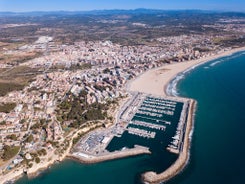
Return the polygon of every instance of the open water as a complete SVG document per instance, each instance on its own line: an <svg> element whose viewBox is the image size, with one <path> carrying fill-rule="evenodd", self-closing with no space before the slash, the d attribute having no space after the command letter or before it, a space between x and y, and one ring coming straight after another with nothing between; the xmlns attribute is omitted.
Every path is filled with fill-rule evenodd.
<svg viewBox="0 0 245 184"><path fill-rule="evenodd" d="M245 184L245 92L245 52L240 52L231 56L215 60L200 66L188 72L177 84L177 92L179 95L196 99L198 103L195 119L195 129L192 142L190 162L183 172L168 182L167 184ZM140 183L140 174L145 171L153 169L153 167L160 168L166 158L162 158L162 162L152 164L152 157L158 157L159 155L143 155L139 156L89 165L81 164L75 161L67 160L61 163L55 165L34 179L28 179L24 177L17 181L17 184L51 184L55 183L64 184L122 184L135 184Z"/></svg>

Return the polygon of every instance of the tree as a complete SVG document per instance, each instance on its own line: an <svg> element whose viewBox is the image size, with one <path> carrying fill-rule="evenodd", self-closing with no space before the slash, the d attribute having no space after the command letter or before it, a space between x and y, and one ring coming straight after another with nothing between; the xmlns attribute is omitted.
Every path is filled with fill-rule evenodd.
<svg viewBox="0 0 245 184"><path fill-rule="evenodd" d="M6 121L2 121L1 120L0 125L6 125Z"/></svg>
<svg viewBox="0 0 245 184"><path fill-rule="evenodd" d="M13 146L5 145L3 149L4 151L2 157L2 158L4 161L8 160L13 157L19 152L20 146Z"/></svg>
<svg viewBox="0 0 245 184"><path fill-rule="evenodd" d="M17 140L17 136L14 134L10 134L12 135L8 135L7 138L15 141Z"/></svg>
<svg viewBox="0 0 245 184"><path fill-rule="evenodd" d="M110 72L110 70L111 69L107 68L103 70L103 73L106 74Z"/></svg>
<svg viewBox="0 0 245 184"><path fill-rule="evenodd" d="M26 139L26 142L30 143L31 142L34 140L33 135L29 135Z"/></svg>
<svg viewBox="0 0 245 184"><path fill-rule="evenodd" d="M26 122L26 119L21 119L20 123L23 124Z"/></svg>
<svg viewBox="0 0 245 184"><path fill-rule="evenodd" d="M36 163L40 163L40 158L38 157L36 157L35 160Z"/></svg>
<svg viewBox="0 0 245 184"><path fill-rule="evenodd" d="M40 119L40 123L43 125L45 122L46 124L46 119Z"/></svg>

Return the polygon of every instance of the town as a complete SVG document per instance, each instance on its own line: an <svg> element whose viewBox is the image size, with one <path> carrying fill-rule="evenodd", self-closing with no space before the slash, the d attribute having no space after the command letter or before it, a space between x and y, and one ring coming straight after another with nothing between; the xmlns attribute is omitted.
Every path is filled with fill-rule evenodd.
<svg viewBox="0 0 245 184"><path fill-rule="evenodd" d="M144 122L132 119L135 114L128 111L129 104L128 99L137 100L137 94L128 91L128 84L146 71L172 63L183 62L204 58L228 51L239 46L235 44L238 39L244 39L245 28L243 23L245 19L234 19L226 20L220 19L216 25L202 25L205 29L225 28L228 33L233 31L232 35L204 34L198 34L192 33L168 36L162 36L148 39L149 44L122 44L109 39L93 40L82 40L76 41L72 44L64 43L58 43L53 35L43 34L24 44L15 44L14 48L2 41L0 43L1 52L0 75L0 83L6 85L9 77L14 76L12 72L17 70L16 78L28 77L28 81L23 85L6 87L6 91L0 93L0 177L14 172L18 173L23 171L34 172L39 168L61 160L68 154L76 143L84 152L99 152L105 149L113 137L105 134L118 135L123 133L125 125L117 121L122 118L132 126L127 128L128 133L137 136L141 136L154 139L156 135L155 131L164 131L170 122L166 121L164 125ZM156 110L157 100L149 97L137 111L140 115L159 118L162 114L173 115L175 104L167 103ZM183 130L184 123L178 125L176 134L168 148L170 152L179 153L183 136ZM3 29L26 26L33 26L33 24L1 25ZM10 58L17 58L22 54L26 54L28 59L18 63ZM152 27L135 21L131 26L147 29ZM106 134L86 133L98 128L105 129ZM150 132L136 127L148 127ZM97 148L96 143L104 143L102 147ZM230 45L224 42L233 39ZM144 147L140 147L142 152L147 152ZM86 140L80 138L87 134ZM115 126L112 130L107 127ZM238 36L238 32L244 34Z"/></svg>

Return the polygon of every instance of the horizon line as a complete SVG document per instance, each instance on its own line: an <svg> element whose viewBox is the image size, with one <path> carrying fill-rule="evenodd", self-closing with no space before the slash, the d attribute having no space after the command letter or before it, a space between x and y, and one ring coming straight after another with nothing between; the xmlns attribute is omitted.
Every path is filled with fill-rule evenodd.
<svg viewBox="0 0 245 184"><path fill-rule="evenodd" d="M140 10L157 11L198 11L215 12L230 13L234 12L235 13L245 13L245 10L233 10L209 9L187 9L160 9L144 8L126 9L120 9L117 8L113 9L100 9L82 10L40 10L22 11L1 11L0 9L0 13L17 13L15 14L33 13L42 12L40 13L61 12L68 12L72 13L81 12L87 13L85 12L94 12L99 11L97 12L110 11L135 11Z"/></svg>

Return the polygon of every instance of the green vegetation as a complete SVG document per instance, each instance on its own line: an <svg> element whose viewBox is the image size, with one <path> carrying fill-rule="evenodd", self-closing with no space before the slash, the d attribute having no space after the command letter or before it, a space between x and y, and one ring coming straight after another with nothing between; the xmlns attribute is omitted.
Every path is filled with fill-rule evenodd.
<svg viewBox="0 0 245 184"><path fill-rule="evenodd" d="M28 92L37 91L38 89L38 88L34 86L30 88L28 88Z"/></svg>
<svg viewBox="0 0 245 184"><path fill-rule="evenodd" d="M9 139L16 141L17 140L17 136L14 134L10 134L12 135L7 135L6 138Z"/></svg>
<svg viewBox="0 0 245 184"><path fill-rule="evenodd" d="M40 158L38 157L36 157L35 160L36 163L40 163Z"/></svg>
<svg viewBox="0 0 245 184"><path fill-rule="evenodd" d="M0 61L4 62L8 62L8 63L13 65L16 66L22 63L26 62L30 60L41 56L43 54L39 52L33 52L31 53L27 51L28 52L23 51L25 52L21 52L23 53L21 54L16 53L8 54L3 53L1 59L0 57ZM18 48L21 45L19 44L13 44L9 43L10 45L9 50ZM16 48L13 47L17 46L16 47ZM1 49L1 45L0 47Z"/></svg>
<svg viewBox="0 0 245 184"><path fill-rule="evenodd" d="M39 68L32 68L25 66L17 66L10 69L8 70L4 73L0 73L0 96L4 96L8 93L12 91L16 91L23 90L25 86L29 84L33 79L34 77L42 72Z"/></svg>
<svg viewBox="0 0 245 184"><path fill-rule="evenodd" d="M11 146L5 145L3 149L4 149L3 156L2 154L2 159L5 161L10 159L16 155L19 151L20 150L20 146Z"/></svg>
<svg viewBox="0 0 245 184"><path fill-rule="evenodd" d="M46 142L49 143L54 147L58 148L59 146L59 142L57 142L49 140L49 141ZM46 151L46 150L45 149L45 151Z"/></svg>
<svg viewBox="0 0 245 184"><path fill-rule="evenodd" d="M38 122L36 123L33 125L32 125L31 129L40 129L41 128L41 124L42 123Z"/></svg>
<svg viewBox="0 0 245 184"><path fill-rule="evenodd" d="M48 125L47 120L45 119L40 119L39 121L32 125L31 129L34 130L46 129Z"/></svg>
<svg viewBox="0 0 245 184"><path fill-rule="evenodd" d="M4 104L0 104L0 112L8 113L14 109L16 107L16 103L6 103Z"/></svg>
<svg viewBox="0 0 245 184"><path fill-rule="evenodd" d="M220 41L220 42L219 44L225 47L239 47L244 46L245 42L245 37L232 37L225 39Z"/></svg>
<svg viewBox="0 0 245 184"><path fill-rule="evenodd" d="M74 138L73 138L72 142L74 146L81 138L84 134L78 134L78 136Z"/></svg>
<svg viewBox="0 0 245 184"><path fill-rule="evenodd" d="M43 156L47 155L47 153L46 149L43 148L43 149L37 151L37 153L39 156Z"/></svg>
<svg viewBox="0 0 245 184"><path fill-rule="evenodd" d="M92 65L88 63L76 63L78 64L73 64L69 67L67 67L64 65L55 65L50 68L48 72L52 72L58 70L65 70L74 71L78 70L91 69L92 67Z"/></svg>
<svg viewBox="0 0 245 184"><path fill-rule="evenodd" d="M108 68L107 68L103 70L103 73L106 74L110 73L110 69Z"/></svg>
<svg viewBox="0 0 245 184"><path fill-rule="evenodd" d="M72 66L68 69L71 70L80 70L87 69L91 69L92 65L88 63L84 63L82 64L76 64L70 65Z"/></svg>
<svg viewBox="0 0 245 184"><path fill-rule="evenodd" d="M106 87L105 86L101 86L96 84L94 86L95 89L101 91L101 92L106 90Z"/></svg>
<svg viewBox="0 0 245 184"><path fill-rule="evenodd" d="M42 53L41 52L37 52L35 53L31 54L33 55L28 56L24 56L12 61L13 64L17 64L24 63L35 58L42 56Z"/></svg>
<svg viewBox="0 0 245 184"><path fill-rule="evenodd" d="M69 94L67 99L60 104L59 107L59 117L58 119L62 121L68 121L73 120L73 121L70 125L70 127L75 128L77 128L82 124L86 123L87 121L98 120L103 120L107 118L107 115L106 110L108 110L108 103L107 105L98 103L88 104L87 105L86 99L87 93L86 91L82 91L78 97L74 96L73 94Z"/></svg>
<svg viewBox="0 0 245 184"><path fill-rule="evenodd" d="M38 107L34 107L34 111L41 111L42 109Z"/></svg>
<svg viewBox="0 0 245 184"><path fill-rule="evenodd" d="M21 119L20 124L24 124L26 121L26 119Z"/></svg>
<svg viewBox="0 0 245 184"><path fill-rule="evenodd" d="M219 21L222 20L229 20L230 18L243 20L245 14L237 13L209 12L210 13L199 11L172 11L148 10L140 12L137 10L135 11L106 11L100 14L92 15L79 14L70 16L65 13L50 16L49 14L42 15L42 19L35 15L31 16L27 15L19 18L19 16L8 18L0 18L1 22L15 22L16 24L26 22L35 23L32 25L26 26L10 27L0 30L0 42L2 42L0 48L8 48L8 50L14 49L26 44L32 43L41 35L53 35L55 31L54 43L61 45L64 44L72 45L76 42L83 41L95 41L110 40L113 42L120 43L121 45L158 44L152 39L166 36L170 36L196 34L219 35L236 34L240 29L228 31L221 26L228 23ZM21 58L15 58L10 61L22 62L37 57L42 53L35 52L37 53L30 53ZM131 25L134 23L139 23L146 24L146 27ZM242 23L236 22L236 27L243 23ZM113 21L114 23L104 24L109 21ZM90 49L89 52L95 52L94 49ZM222 24L219 26L213 26L211 25ZM40 27L44 27L48 29L40 29ZM3 60L9 61L2 56ZM204 25L210 25L210 27L202 26ZM122 13L124 16L122 19Z"/></svg>
<svg viewBox="0 0 245 184"><path fill-rule="evenodd" d="M202 48L196 47L192 49L195 51L203 52L207 52L212 51L208 48Z"/></svg>
<svg viewBox="0 0 245 184"><path fill-rule="evenodd" d="M38 74L42 73L43 71L38 68L33 68L26 66L15 66L3 74L0 74L2 80L14 82L18 84L20 83L22 84L26 84L31 80Z"/></svg>
<svg viewBox="0 0 245 184"><path fill-rule="evenodd" d="M6 121L2 121L1 120L0 125L6 125Z"/></svg>
<svg viewBox="0 0 245 184"><path fill-rule="evenodd" d="M12 91L18 90L22 90L24 87L24 85L15 83L4 83L0 82L0 96L4 96L8 93Z"/></svg>
<svg viewBox="0 0 245 184"><path fill-rule="evenodd" d="M29 143L33 141L34 140L33 135L29 135L26 139L25 142Z"/></svg>

